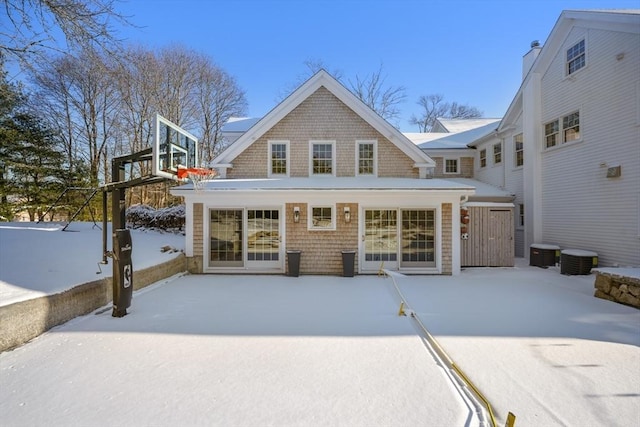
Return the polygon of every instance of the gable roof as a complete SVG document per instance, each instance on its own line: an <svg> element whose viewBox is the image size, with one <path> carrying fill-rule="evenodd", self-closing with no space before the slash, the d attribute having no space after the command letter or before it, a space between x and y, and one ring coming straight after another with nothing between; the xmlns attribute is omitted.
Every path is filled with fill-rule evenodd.
<svg viewBox="0 0 640 427"><path fill-rule="evenodd" d="M522 98L524 88L534 73L542 73L548 68L562 46L572 29L577 26L639 34L640 30L640 9L627 10L623 9L616 10L564 10L560 15L541 50L524 79L506 112L498 128L499 132L511 125L522 111Z"/></svg>
<svg viewBox="0 0 640 427"><path fill-rule="evenodd" d="M437 149L466 149L473 146L475 141L492 133L496 130L499 123L499 119L493 119L488 123L483 125L466 131L453 134L446 134L446 136L430 141L418 145L418 147L424 150Z"/></svg>
<svg viewBox="0 0 640 427"><path fill-rule="evenodd" d="M436 118L437 122L439 123L439 127L443 129L448 133L457 133L464 132L470 130L493 123L500 121L500 118L470 118L462 119L440 118Z"/></svg>
<svg viewBox="0 0 640 427"><path fill-rule="evenodd" d="M278 123L305 100L321 87L326 89L382 135L395 145L420 167L435 167L435 162L417 147L397 129L386 121L347 89L327 72L324 70L320 70L310 78L249 129L217 157L212 161L212 166L229 164L255 141L261 137Z"/></svg>

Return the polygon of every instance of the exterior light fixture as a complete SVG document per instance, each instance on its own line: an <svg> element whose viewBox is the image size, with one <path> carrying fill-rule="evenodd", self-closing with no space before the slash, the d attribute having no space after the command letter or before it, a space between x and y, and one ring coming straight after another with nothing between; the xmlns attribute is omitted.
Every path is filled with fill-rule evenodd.
<svg viewBox="0 0 640 427"><path fill-rule="evenodd" d="M350 213L350 207L346 206L348 207L344 207L344 218L346 223L349 223L351 218Z"/></svg>
<svg viewBox="0 0 640 427"><path fill-rule="evenodd" d="M293 219L295 223L298 223L300 219L300 207L296 206L293 209Z"/></svg>

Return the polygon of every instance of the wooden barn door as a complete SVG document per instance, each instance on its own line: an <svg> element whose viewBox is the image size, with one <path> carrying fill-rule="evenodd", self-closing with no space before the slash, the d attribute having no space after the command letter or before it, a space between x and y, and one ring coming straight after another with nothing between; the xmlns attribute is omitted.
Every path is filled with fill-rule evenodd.
<svg viewBox="0 0 640 427"><path fill-rule="evenodd" d="M488 266L513 266L514 260L514 248L513 235L514 231L513 222L513 209L489 209L489 219L487 224L488 232L488 243L487 248L489 252L488 257Z"/></svg>
<svg viewBox="0 0 640 427"><path fill-rule="evenodd" d="M461 240L461 265L470 267L501 266L514 266L514 248L513 235L514 231L513 218L513 208L496 208L475 206L468 208L469 216L469 221L467 225L468 239Z"/></svg>

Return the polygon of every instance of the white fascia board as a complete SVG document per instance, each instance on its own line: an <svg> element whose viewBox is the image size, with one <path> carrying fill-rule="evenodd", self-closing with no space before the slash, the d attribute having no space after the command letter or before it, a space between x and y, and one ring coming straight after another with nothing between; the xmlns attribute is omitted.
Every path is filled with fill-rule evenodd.
<svg viewBox="0 0 640 427"><path fill-rule="evenodd" d="M398 147L402 151L417 163L426 163L430 167L436 164L397 129L388 123L324 70L320 70L266 115L215 159L212 166L218 163L230 163L242 152L279 122L288 114L316 91L323 86L369 124Z"/></svg>

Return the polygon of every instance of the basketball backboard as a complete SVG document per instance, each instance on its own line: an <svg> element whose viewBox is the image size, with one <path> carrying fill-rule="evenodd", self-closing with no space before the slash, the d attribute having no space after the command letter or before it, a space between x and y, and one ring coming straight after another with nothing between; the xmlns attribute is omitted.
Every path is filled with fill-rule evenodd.
<svg viewBox="0 0 640 427"><path fill-rule="evenodd" d="M169 121L156 113L154 120L153 127L153 174L157 176L174 179L178 179L177 175L178 167L189 168L195 168L199 167L199 162L197 146L198 139L177 125Z"/></svg>

